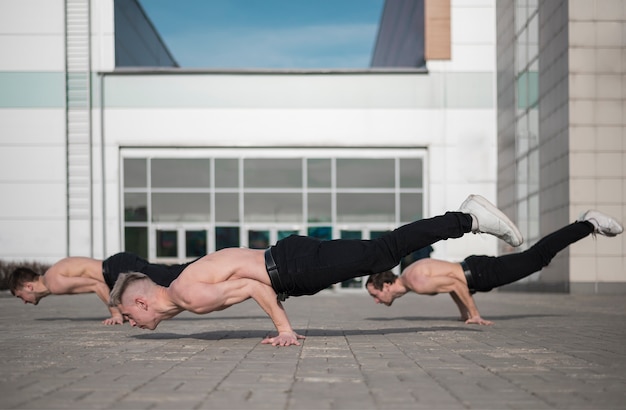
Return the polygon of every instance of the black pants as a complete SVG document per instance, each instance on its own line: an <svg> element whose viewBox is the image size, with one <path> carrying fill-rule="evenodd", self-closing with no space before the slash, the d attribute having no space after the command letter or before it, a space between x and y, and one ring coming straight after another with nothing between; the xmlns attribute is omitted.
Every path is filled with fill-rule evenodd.
<svg viewBox="0 0 626 410"><path fill-rule="evenodd" d="M591 234L594 230L594 226L588 221L573 223L546 236L524 252L496 257L491 256L473 255L466 258L465 262L470 270L474 285L474 291L488 292L494 288L514 282L533 274L549 264L556 254L571 244Z"/></svg>
<svg viewBox="0 0 626 410"><path fill-rule="evenodd" d="M444 215L420 220L400 227L376 239L370 240L351 240L347 239L323 240L303 236L293 235L279 241L270 249L277 266L281 285L273 284L274 290L278 293L284 293L288 296L313 295L333 284L353 278L381 272L391 269L400 263L401 258L417 250L443 239L458 238L471 231L471 215L458 212L448 212Z"/></svg>
<svg viewBox="0 0 626 410"><path fill-rule="evenodd" d="M156 283L162 286L169 286L173 280L177 278L187 266L195 261L182 264L167 265L163 264L151 264L146 260L132 253L124 252L113 255L103 261L103 274L105 281L110 289L112 289L120 273L137 272L143 273Z"/></svg>

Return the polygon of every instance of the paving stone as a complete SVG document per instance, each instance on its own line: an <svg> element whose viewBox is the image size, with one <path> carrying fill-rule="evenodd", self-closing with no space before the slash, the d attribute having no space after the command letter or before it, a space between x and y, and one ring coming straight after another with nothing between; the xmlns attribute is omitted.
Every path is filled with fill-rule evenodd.
<svg viewBox="0 0 626 410"><path fill-rule="evenodd" d="M619 295L522 294L496 292L475 295L483 316L497 323L490 327L466 325L456 319L456 308L447 296L423 297L408 295L388 308L374 304L364 292L338 295L327 291L313 297L289 298L284 304L296 331L307 336L300 347L279 348L261 344L262 338L274 331L271 322L254 302L247 302L214 314L198 316L186 313L162 323L154 333L126 326L105 326L100 323L107 311L94 295L52 296L43 300L38 307L26 306L6 292L0 294L0 409L285 409L495 409L625 409L626 390L626 298Z"/></svg>

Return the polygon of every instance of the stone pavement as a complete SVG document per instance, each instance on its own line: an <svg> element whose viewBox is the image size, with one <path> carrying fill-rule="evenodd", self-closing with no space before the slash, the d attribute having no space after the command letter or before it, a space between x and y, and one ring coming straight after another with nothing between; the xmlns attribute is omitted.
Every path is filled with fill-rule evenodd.
<svg viewBox="0 0 626 410"><path fill-rule="evenodd" d="M308 337L300 347L277 348L260 344L262 337L274 329L270 320L252 300L220 312L201 316L186 313L163 323L154 332L124 326L109 327L99 324L108 311L95 295L49 296L37 306L26 306L6 292L0 292L0 408L14 409L386 409L626 409L626 296L527 294L496 292L475 295L483 317L497 322L492 328L464 324L456 320L456 308L447 295L429 296L407 295L389 308L375 305L364 292L339 295L326 291L314 296L289 299L284 303L295 328Z"/></svg>

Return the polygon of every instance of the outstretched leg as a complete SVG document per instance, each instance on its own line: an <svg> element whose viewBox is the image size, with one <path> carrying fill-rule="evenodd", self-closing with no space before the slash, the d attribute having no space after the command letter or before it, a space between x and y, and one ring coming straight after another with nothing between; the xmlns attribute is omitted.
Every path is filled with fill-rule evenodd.
<svg viewBox="0 0 626 410"><path fill-rule="evenodd" d="M516 235L517 227L493 205L481 197L472 196L463 204L470 209L471 213L457 212L448 212L443 215L413 222L398 228L374 240L342 240L320 241L309 237L293 236L280 241L270 250L276 264L280 280L271 280L276 293L285 293L292 296L313 294L335 283L392 269L400 262L401 258L417 250L443 239L458 238L469 232L485 232L501 237L513 238L521 244L521 235Z"/></svg>
<svg viewBox="0 0 626 410"><path fill-rule="evenodd" d="M497 257L473 255L465 259L473 280L473 290L480 291L488 291L496 287L512 283L530 275L548 265L556 254L575 242L593 233L609 236L614 236L623 232L621 225L611 218L597 211L588 211L577 221L546 236L524 252Z"/></svg>

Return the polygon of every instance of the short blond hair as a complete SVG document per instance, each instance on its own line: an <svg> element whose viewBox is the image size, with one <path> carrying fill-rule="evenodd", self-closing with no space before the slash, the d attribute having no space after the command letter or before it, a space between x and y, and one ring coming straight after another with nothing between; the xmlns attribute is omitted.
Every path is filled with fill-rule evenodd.
<svg viewBox="0 0 626 410"><path fill-rule="evenodd" d="M113 288L110 293L109 306L113 307L117 307L122 303L122 299L125 292L126 292L130 285L136 282L146 280L151 281L149 277L143 273L137 272L131 272L127 273L123 273L119 275L115 283Z"/></svg>

